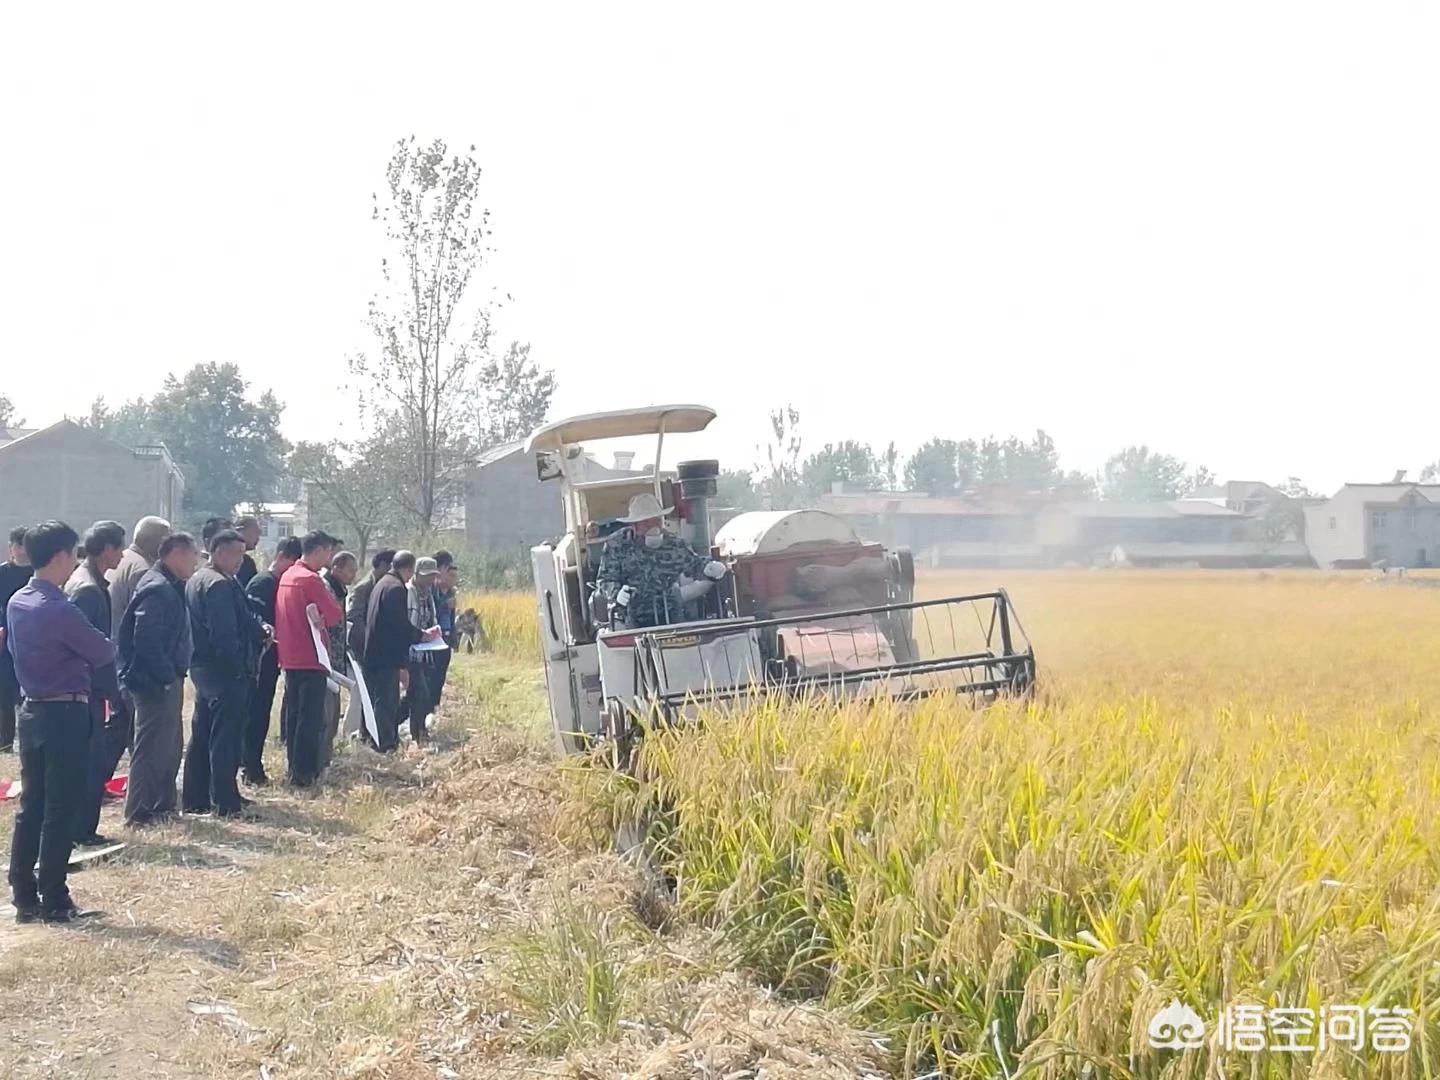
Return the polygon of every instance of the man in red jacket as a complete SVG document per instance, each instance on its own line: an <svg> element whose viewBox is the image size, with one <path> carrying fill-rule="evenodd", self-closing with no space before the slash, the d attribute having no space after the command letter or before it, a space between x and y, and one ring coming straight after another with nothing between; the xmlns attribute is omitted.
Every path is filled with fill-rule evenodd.
<svg viewBox="0 0 1440 1080"><path fill-rule="evenodd" d="M327 673L316 647L312 626L324 629L343 624L343 611L318 571L327 565L340 541L319 530L306 534L301 541L302 557L282 575L277 591L274 633L279 666L286 676L281 719L285 732L290 784L301 787L313 784L319 772L319 746L324 717Z"/></svg>

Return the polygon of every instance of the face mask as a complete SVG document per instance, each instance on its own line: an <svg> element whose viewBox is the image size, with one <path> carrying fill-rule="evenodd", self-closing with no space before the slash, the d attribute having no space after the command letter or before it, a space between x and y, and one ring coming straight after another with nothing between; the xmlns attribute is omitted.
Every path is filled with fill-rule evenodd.
<svg viewBox="0 0 1440 1080"><path fill-rule="evenodd" d="M644 536L644 543L649 548L658 548L663 543L663 532L657 528L648 532Z"/></svg>

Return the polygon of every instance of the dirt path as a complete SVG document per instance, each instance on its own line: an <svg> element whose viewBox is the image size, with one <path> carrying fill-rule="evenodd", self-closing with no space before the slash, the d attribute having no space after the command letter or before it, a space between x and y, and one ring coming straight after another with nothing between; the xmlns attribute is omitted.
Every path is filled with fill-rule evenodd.
<svg viewBox="0 0 1440 1080"><path fill-rule="evenodd" d="M876 1060L869 1043L818 1015L777 1004L725 971L717 946L698 932L655 932L657 898L645 876L612 854L563 846L554 836L563 819L563 777L535 732L541 719L538 675L531 666L468 658L456 665L456 687L432 747L385 758L353 745L339 754L326 784L312 796L270 788L259 801L265 819L250 824L191 818L136 836L123 854L76 875L72 886L82 905L106 911L106 918L65 928L0 924L0 1078L376 1077L591 1076L854 1076L851 1067L827 1064L836 1046L849 1046L850 1060ZM587 973L614 977L625 993L608 1008L574 996ZM101 831L121 837L118 808L108 806Z"/></svg>

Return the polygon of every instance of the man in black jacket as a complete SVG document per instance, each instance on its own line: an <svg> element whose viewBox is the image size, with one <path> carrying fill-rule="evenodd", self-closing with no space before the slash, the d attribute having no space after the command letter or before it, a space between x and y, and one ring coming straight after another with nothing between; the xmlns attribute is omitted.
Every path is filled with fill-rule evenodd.
<svg viewBox="0 0 1440 1080"><path fill-rule="evenodd" d="M254 559L250 553L257 549L261 533L259 518L251 515L239 517L234 526L235 530L244 539L245 551L240 567L237 571L235 577L243 589L247 589L250 582L256 575L258 569Z"/></svg>
<svg viewBox="0 0 1440 1080"><path fill-rule="evenodd" d="M415 573L416 557L411 551L400 551L395 555L391 571L376 582L368 603L363 666L364 678L371 695L380 744L377 748L384 753L395 750L398 742L397 723L402 682L408 687L408 663L412 646L437 635L413 626L409 616L406 586Z"/></svg>
<svg viewBox="0 0 1440 1080"><path fill-rule="evenodd" d="M245 556L244 539L234 530L221 530L210 539L210 561L187 580L185 592L193 636L191 679L196 693L189 742L185 757L181 804L186 813L214 812L219 817L241 816L248 801L240 795L237 782L251 677L257 671L262 632L236 576Z"/></svg>
<svg viewBox="0 0 1440 1080"><path fill-rule="evenodd" d="M8 538L9 546L9 560L0 564L0 630L4 629L6 606L10 598L29 581L33 573L24 546L25 527L21 526L11 530ZM20 690L9 651L0 642L0 752L12 751L16 731L17 711L20 701Z"/></svg>
<svg viewBox="0 0 1440 1080"><path fill-rule="evenodd" d="M183 751L183 689L192 651L191 627L184 594L185 581L195 572L198 554L193 536L180 532L169 534L160 544L158 562L140 579L117 633L120 687L129 692L135 722L125 812L126 823L137 827L165 819L176 811L176 779Z"/></svg>
<svg viewBox="0 0 1440 1080"><path fill-rule="evenodd" d="M110 842L98 833L104 789L130 741L131 717L119 689L115 663L93 669L88 706L91 718L90 761L85 790L76 810L75 845L85 847L99 846ZM108 639L114 639L114 619L106 574L118 566L125 549L125 528L114 520L93 523L83 539L84 560L76 569L65 586L66 596L85 614L90 623Z"/></svg>
<svg viewBox="0 0 1440 1080"><path fill-rule="evenodd" d="M251 689L242 753L243 777L248 785L260 787L269 783L263 763L264 746L268 733L279 675L278 657L273 643L267 643L262 650L257 678ZM290 537L280 541L273 561L266 570L258 572L246 587L246 595L252 611L265 625L273 627L276 615L276 601L279 579L302 556L302 546L299 537Z"/></svg>

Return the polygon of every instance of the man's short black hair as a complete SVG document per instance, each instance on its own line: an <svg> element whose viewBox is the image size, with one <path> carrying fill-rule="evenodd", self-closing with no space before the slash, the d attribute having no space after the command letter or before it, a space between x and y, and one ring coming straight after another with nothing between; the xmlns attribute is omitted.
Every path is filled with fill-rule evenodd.
<svg viewBox="0 0 1440 1080"><path fill-rule="evenodd" d="M392 570L413 569L416 563L416 557L413 552L403 550L398 552L392 562Z"/></svg>
<svg viewBox="0 0 1440 1080"><path fill-rule="evenodd" d="M235 543L244 544L244 539L236 530L227 528L219 531L208 539L208 551L213 554L221 546L228 543Z"/></svg>
<svg viewBox="0 0 1440 1080"><path fill-rule="evenodd" d="M125 528L115 521L101 521L93 524L87 531L83 540L84 553L88 557L100 556L108 547L124 548L125 544Z"/></svg>
<svg viewBox="0 0 1440 1080"><path fill-rule="evenodd" d="M303 555L308 555L317 550L324 548L333 548L341 546L341 541L322 530L313 530L302 537L301 542Z"/></svg>
<svg viewBox="0 0 1440 1080"><path fill-rule="evenodd" d="M276 558L285 557L289 558L293 561L297 561L303 557L302 541L297 537L291 536L280 541L276 550Z"/></svg>
<svg viewBox="0 0 1440 1080"><path fill-rule="evenodd" d="M76 550L80 538L73 528L58 520L48 520L30 528L24 533L24 546L31 565L36 570L44 569L60 552Z"/></svg>
<svg viewBox="0 0 1440 1080"><path fill-rule="evenodd" d="M11 529L9 536L9 543L14 546L23 547L25 541L25 537L28 530L26 526L18 526Z"/></svg>
<svg viewBox="0 0 1440 1080"><path fill-rule="evenodd" d="M389 569L392 565L398 549L386 548L378 551L372 556L371 565L373 570Z"/></svg>
<svg viewBox="0 0 1440 1080"><path fill-rule="evenodd" d="M202 528L202 539L208 550L211 542L218 533L233 527L229 519L221 517L212 517L206 520Z"/></svg>
<svg viewBox="0 0 1440 1080"><path fill-rule="evenodd" d="M433 557L437 565L437 569L444 570L454 564L454 558L451 552L446 549L440 549L434 553Z"/></svg>
<svg viewBox="0 0 1440 1080"><path fill-rule="evenodd" d="M163 560L173 551L179 548L196 548L196 541L192 534L181 532L173 532L166 536L161 542L158 549L158 557Z"/></svg>
<svg viewBox="0 0 1440 1080"><path fill-rule="evenodd" d="M259 527L259 521L257 517L253 515L247 515L239 518L233 523L233 527L238 531L252 526Z"/></svg>

